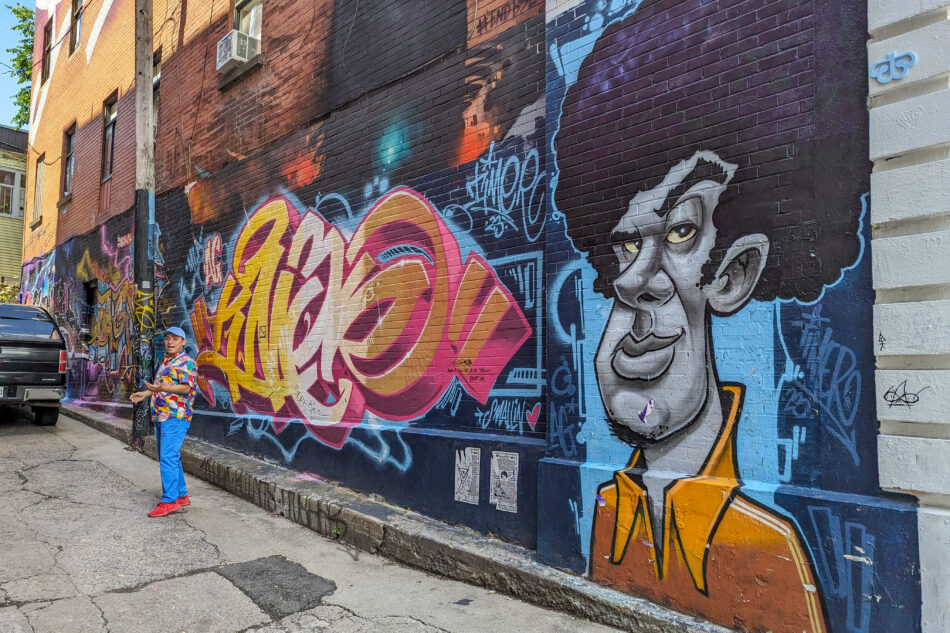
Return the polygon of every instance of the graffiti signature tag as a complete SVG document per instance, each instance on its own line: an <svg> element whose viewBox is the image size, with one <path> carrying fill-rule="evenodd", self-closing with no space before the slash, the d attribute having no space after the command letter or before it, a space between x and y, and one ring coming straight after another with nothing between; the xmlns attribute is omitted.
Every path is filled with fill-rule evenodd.
<svg viewBox="0 0 950 633"><path fill-rule="evenodd" d="M926 386L916 392L907 391L907 381L905 380L900 383L889 388L885 393L883 397L888 404L889 408L896 406L911 407L919 402L920 398L919 394L930 387Z"/></svg>
<svg viewBox="0 0 950 633"><path fill-rule="evenodd" d="M474 177L468 180L465 187L469 202L463 205L448 205L444 211L445 217L464 216L468 221L468 229L474 228L474 214L483 213L487 219L485 231L497 238L501 237L509 230L523 232L529 242L536 242L541 235L545 224L545 218L540 191L544 176L538 149L531 148L523 157L517 155L499 156L493 141L487 152L476 161Z"/></svg>
<svg viewBox="0 0 950 633"><path fill-rule="evenodd" d="M785 408L799 418L807 417L814 409L827 424L826 429L846 447L855 464L859 464L854 425L860 403L861 385L861 376L854 351L832 340L833 330L824 325L830 320L821 316L821 305L814 307L811 313L804 313L800 321L793 321L794 325L801 327L800 347L804 363L804 373L795 380Z"/></svg>
<svg viewBox="0 0 950 633"><path fill-rule="evenodd" d="M214 312L210 311L203 298L196 300L191 319L199 346L197 361L201 393L213 404L212 381L228 388L236 413L252 410L272 417L278 434L290 420L300 419L319 441L339 447L367 410L387 420L411 420L427 412L447 390L454 378L483 405L500 373L532 332L519 306L485 260L472 253L463 264L457 242L428 200L409 188L398 188L381 198L367 214L349 241L313 210L301 216L285 198L273 198L255 209L235 243L233 261Z"/></svg>

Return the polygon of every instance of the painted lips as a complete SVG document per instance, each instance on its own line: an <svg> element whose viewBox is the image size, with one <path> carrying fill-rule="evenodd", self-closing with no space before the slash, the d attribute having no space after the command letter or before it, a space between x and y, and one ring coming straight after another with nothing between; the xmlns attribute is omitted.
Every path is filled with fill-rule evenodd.
<svg viewBox="0 0 950 633"><path fill-rule="evenodd" d="M639 339L629 333L624 336L615 348L611 363L613 370L620 376L628 380L640 380L649 381L657 378L667 371L672 362L675 351L672 345L683 336L685 330L680 330L672 335L660 336L652 332Z"/></svg>

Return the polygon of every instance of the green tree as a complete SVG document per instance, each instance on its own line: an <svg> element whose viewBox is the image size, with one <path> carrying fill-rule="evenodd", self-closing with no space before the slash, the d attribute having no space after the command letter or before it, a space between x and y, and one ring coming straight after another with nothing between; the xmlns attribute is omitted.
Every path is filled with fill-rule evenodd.
<svg viewBox="0 0 950 633"><path fill-rule="evenodd" d="M20 87L18 91L12 98L17 109L12 121L13 126L21 128L27 126L29 119L33 62L34 22L35 15L33 8L22 5L18 2L14 5L6 5L18 22L11 28L20 34L20 39L14 47L6 49L12 56L12 73Z"/></svg>
<svg viewBox="0 0 950 633"><path fill-rule="evenodd" d="M0 281L0 303L18 303L19 286L16 286L8 284L4 281Z"/></svg>

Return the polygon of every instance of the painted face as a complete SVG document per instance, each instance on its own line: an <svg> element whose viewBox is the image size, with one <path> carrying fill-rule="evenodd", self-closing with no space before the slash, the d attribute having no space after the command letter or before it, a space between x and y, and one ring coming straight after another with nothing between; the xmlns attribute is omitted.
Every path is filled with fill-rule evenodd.
<svg viewBox="0 0 950 633"><path fill-rule="evenodd" d="M164 337L164 342L166 353L170 355L178 354L184 349L185 339L181 337L168 333L166 333Z"/></svg>
<svg viewBox="0 0 950 633"><path fill-rule="evenodd" d="M702 410L709 393L711 377L707 325L707 289L701 286L702 272L716 238L713 216L719 198L734 174L735 166L724 162L713 152L701 152L671 168L661 183L649 191L638 192L609 236L621 271L613 282L616 298L594 361L598 383L609 418L616 424L627 428L638 441L650 442L660 440L689 425ZM696 180L695 171L700 164L713 167L714 176L684 188L686 181Z"/></svg>

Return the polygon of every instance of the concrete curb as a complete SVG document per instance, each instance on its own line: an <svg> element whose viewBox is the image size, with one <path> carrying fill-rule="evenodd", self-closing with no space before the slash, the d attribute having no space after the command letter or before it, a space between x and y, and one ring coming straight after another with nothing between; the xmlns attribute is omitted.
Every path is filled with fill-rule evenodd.
<svg viewBox="0 0 950 633"><path fill-rule="evenodd" d="M132 426L130 421L103 412L64 403L61 407L61 412L101 432L127 444L131 443Z"/></svg>
<svg viewBox="0 0 950 633"><path fill-rule="evenodd" d="M533 551L494 539L466 528L450 525L325 481L318 476L281 467L189 437L181 450L184 470L254 504L354 548L376 554L425 571L508 594L522 600L636 633L727 633L727 629L607 588L585 579L537 562ZM63 413L128 444L131 434L131 422L106 413L64 404ZM152 436L145 441L144 452L156 459L156 443Z"/></svg>

